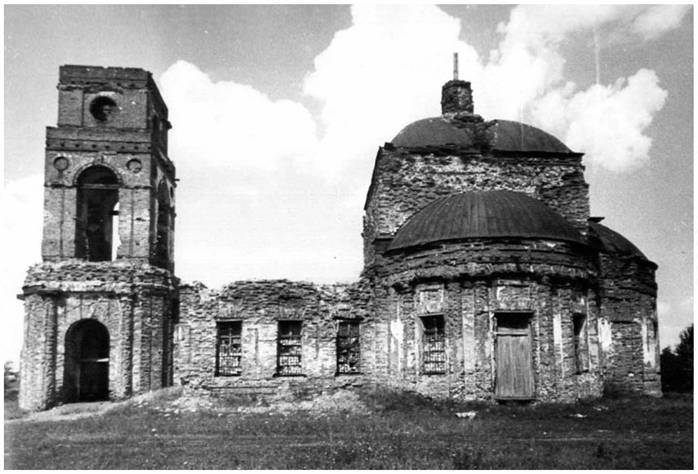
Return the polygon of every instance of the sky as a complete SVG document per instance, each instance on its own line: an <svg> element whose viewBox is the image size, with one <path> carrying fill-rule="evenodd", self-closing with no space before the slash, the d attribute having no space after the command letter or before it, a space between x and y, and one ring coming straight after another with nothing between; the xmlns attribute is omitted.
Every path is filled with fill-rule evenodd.
<svg viewBox="0 0 698 474"><path fill-rule="evenodd" d="M363 205L377 149L412 121L440 114L440 86L452 76L452 52L460 53L460 77L473 83L475 111L486 119L516 119L542 128L564 141L572 150L583 152L593 216L605 216L604 224L628 237L659 267L657 273L661 347L677 343L680 330L693 322L693 9L691 5L586 5L582 6L498 5L376 5L183 5L4 5L4 184L0 205L3 246L0 299L4 320L3 360L18 360L22 334L23 308L18 298L27 266L40 261L45 127L56 124L58 67L63 64L138 67L151 71L170 110L170 157L177 166L175 269L180 278L216 288L234 280L280 278L328 283L356 281L362 268L362 223Z"/></svg>

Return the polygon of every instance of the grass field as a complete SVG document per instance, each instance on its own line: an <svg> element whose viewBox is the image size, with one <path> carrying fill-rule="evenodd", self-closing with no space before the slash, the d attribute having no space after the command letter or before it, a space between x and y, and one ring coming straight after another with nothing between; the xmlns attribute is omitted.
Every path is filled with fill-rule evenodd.
<svg viewBox="0 0 698 474"><path fill-rule="evenodd" d="M437 402L414 395L364 389L360 394L340 394L316 402L300 401L244 406L233 400L187 399L174 390L110 406L105 413L79 414L90 408L63 406L58 415L7 420L15 415L6 408L5 435L5 467L12 469L157 469L504 469L693 469L693 397L608 399L564 405L540 404L532 406ZM467 411L476 412L472 418L456 416Z"/></svg>

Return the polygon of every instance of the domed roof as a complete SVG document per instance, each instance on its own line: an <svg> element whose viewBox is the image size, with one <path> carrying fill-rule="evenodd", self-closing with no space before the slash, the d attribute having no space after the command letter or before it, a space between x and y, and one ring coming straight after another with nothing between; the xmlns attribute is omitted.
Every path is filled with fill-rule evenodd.
<svg viewBox="0 0 698 474"><path fill-rule="evenodd" d="M514 237L521 238L541 238L586 244L583 237L561 216L540 201L518 192L500 190L498 191L470 191L441 198L427 205L415 214L399 229L390 245L389 250L399 249L437 242L476 238Z"/></svg>
<svg viewBox="0 0 698 474"><path fill-rule="evenodd" d="M397 147L415 147L448 146L471 147L475 146L474 127L463 124L456 120L443 116L439 116L415 121L402 129L393 139L391 143ZM567 146L554 136L538 128L519 122L504 120L494 120L494 142L492 147L494 150L514 152L535 152L568 154L573 153Z"/></svg>
<svg viewBox="0 0 698 474"><path fill-rule="evenodd" d="M592 236L596 237L600 243L603 251L612 255L628 257L638 257L647 260L647 258L635 245L622 235L599 223L591 221L589 225Z"/></svg>

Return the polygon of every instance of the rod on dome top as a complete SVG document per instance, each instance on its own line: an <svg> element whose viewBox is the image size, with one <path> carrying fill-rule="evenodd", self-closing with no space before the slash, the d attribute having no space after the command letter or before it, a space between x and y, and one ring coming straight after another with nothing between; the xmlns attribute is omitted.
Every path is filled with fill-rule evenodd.
<svg viewBox="0 0 698 474"><path fill-rule="evenodd" d="M454 51L453 56L453 78L454 80L458 80L458 53Z"/></svg>

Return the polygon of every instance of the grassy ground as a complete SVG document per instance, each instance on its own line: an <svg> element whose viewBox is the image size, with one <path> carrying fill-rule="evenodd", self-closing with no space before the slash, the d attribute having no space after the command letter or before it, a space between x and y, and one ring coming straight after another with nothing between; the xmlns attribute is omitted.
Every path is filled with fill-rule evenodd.
<svg viewBox="0 0 698 474"><path fill-rule="evenodd" d="M341 394L315 402L286 402L240 407L240 401L191 399L172 391L107 407L106 413L79 414L85 410L66 406L57 415L11 420L5 422L5 467L17 469L148 469L152 468L197 469L510 469L691 469L693 465L693 402L690 396L659 399L643 398L592 401L570 405L501 405L436 402L412 395L366 390L357 395ZM456 415L467 411L476 412L472 419Z"/></svg>

